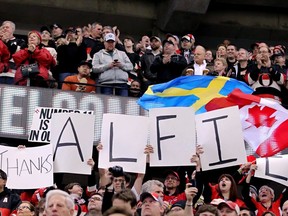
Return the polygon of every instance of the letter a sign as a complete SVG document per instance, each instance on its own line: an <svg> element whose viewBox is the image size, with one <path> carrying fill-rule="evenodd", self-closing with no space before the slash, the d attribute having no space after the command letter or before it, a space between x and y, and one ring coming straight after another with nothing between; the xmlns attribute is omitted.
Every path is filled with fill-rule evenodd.
<svg viewBox="0 0 288 216"><path fill-rule="evenodd" d="M54 172L63 173L91 174L91 168L87 164L88 159L92 157L92 152L94 136L94 127L95 115L88 115L77 113L60 113L58 114L53 114L51 122L51 142L54 147L53 159L54 163Z"/></svg>

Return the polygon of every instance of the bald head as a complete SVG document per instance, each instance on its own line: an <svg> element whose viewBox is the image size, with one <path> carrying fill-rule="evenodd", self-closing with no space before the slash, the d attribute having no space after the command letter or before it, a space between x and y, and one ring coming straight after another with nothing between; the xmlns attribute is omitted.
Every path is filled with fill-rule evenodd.
<svg viewBox="0 0 288 216"><path fill-rule="evenodd" d="M197 46L196 46L194 54L194 59L195 63L199 64L203 64L203 62L205 59L205 55L206 51L204 47L199 45Z"/></svg>

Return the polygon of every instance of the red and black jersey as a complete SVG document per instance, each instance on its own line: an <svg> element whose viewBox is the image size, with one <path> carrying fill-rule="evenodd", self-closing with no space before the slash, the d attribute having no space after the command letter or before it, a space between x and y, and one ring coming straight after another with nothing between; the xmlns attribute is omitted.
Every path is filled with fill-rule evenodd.
<svg viewBox="0 0 288 216"><path fill-rule="evenodd" d="M13 211L14 210L20 205L21 201L20 196L17 194L10 191L12 190L10 190L5 187L4 191L0 193L0 211L2 214L2 216L9 216Z"/></svg>

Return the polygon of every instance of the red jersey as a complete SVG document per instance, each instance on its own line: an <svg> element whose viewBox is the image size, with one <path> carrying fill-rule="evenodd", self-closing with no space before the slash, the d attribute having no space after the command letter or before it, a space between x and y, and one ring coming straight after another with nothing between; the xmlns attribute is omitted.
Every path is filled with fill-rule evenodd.
<svg viewBox="0 0 288 216"><path fill-rule="evenodd" d="M180 193L176 195L168 195L164 194L164 196L163 200L168 202L169 204L173 204L177 202L178 201L182 200L186 200L186 197L185 192L181 192L183 193Z"/></svg>
<svg viewBox="0 0 288 216"><path fill-rule="evenodd" d="M257 201L251 197L251 200L257 209L257 216L261 216L264 213L268 211L272 212L277 216L281 216L280 211L281 200L283 196L283 194L281 194L277 200L273 202L272 203L270 207L268 208L266 208L266 207L262 205L262 203Z"/></svg>

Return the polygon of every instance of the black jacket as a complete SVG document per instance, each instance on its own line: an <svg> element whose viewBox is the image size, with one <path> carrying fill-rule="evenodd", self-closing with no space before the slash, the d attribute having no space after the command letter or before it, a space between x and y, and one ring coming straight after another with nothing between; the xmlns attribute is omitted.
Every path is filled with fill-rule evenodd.
<svg viewBox="0 0 288 216"><path fill-rule="evenodd" d="M87 59L86 47L84 43L83 43L79 46L78 47L76 43L70 43L67 45L62 45L57 48L57 58L58 64L55 69L57 74L66 72L73 73L78 73L78 66L81 61Z"/></svg>
<svg viewBox="0 0 288 216"><path fill-rule="evenodd" d="M165 64L163 64L163 55L161 54L159 55L157 55L150 68L151 72L154 74L156 74L156 83L162 83L170 81L176 78L181 76L183 70L186 68L187 64L185 57L175 54L176 55L172 55L171 60L169 63Z"/></svg>
<svg viewBox="0 0 288 216"><path fill-rule="evenodd" d="M12 191L5 187L3 192L0 193L0 211L2 214L2 216L9 216L13 211L14 210L20 205L21 201L20 196L17 194L12 192Z"/></svg>

